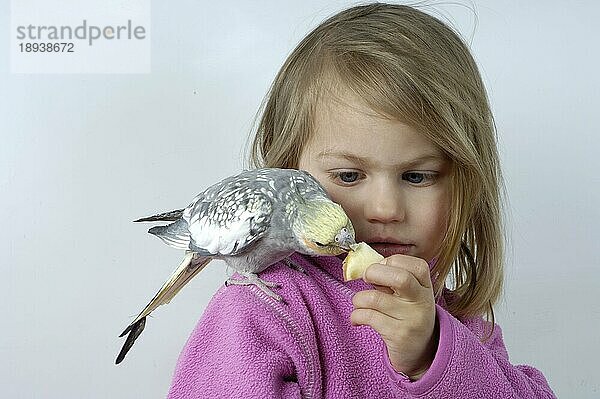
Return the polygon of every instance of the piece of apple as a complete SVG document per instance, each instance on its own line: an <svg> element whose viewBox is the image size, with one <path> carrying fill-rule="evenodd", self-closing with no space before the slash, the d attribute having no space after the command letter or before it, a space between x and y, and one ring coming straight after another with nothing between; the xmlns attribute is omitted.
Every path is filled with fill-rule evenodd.
<svg viewBox="0 0 600 399"><path fill-rule="evenodd" d="M374 263L376 263L385 258L378 253L365 242L361 242L357 244L351 245L351 250L343 261L343 269L344 281L356 280L362 278L364 272L367 267Z"/></svg>

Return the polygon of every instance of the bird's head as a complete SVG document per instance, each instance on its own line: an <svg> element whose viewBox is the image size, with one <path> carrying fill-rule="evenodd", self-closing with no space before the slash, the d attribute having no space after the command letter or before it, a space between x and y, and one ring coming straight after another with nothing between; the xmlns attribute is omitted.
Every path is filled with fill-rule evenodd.
<svg viewBox="0 0 600 399"><path fill-rule="evenodd" d="M318 199L320 200L307 201L299 207L296 220L293 227L296 235L299 239L301 245L307 254L314 255L337 255L350 250L350 245L355 244L355 233L351 222L341 206L327 199Z"/></svg>

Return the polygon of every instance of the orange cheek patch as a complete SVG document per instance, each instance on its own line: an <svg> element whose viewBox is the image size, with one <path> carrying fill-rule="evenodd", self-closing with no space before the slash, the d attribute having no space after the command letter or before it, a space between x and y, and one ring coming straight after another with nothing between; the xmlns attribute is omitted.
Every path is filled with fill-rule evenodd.
<svg viewBox="0 0 600 399"><path fill-rule="evenodd" d="M303 239L305 246L317 252L319 251L318 247L312 242L308 240L304 239Z"/></svg>

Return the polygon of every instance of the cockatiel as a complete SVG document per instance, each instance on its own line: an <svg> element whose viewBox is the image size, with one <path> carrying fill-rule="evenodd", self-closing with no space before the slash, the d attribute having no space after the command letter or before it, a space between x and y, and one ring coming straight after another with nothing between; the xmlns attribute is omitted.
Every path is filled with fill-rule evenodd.
<svg viewBox="0 0 600 399"><path fill-rule="evenodd" d="M295 252L311 255L337 255L349 250L351 245L355 244L355 233L351 222L341 206L331 201L322 186L308 172L292 169L263 168L244 172L225 179L202 192L185 208L140 219L135 221L170 221L174 223L163 226L152 227L148 232L157 236L170 246L186 250L184 259L154 297L119 337L129 334L116 360L116 364L120 363L144 328L146 316L159 306L168 302L197 274L213 259L222 259L244 279L228 279L229 284L255 285L272 298L281 300L280 296L271 290L277 285L260 279L258 273Z"/></svg>

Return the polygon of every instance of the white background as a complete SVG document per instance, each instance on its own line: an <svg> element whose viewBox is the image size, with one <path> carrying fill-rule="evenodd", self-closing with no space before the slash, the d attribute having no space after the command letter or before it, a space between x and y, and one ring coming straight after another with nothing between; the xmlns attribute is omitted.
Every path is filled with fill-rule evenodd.
<svg viewBox="0 0 600 399"><path fill-rule="evenodd" d="M257 108L285 57L310 29L330 14L355 3L343 1L232 1L220 6L208 1L152 2L152 74L50 74L22 75L9 73L9 5L5 0L0 3L0 202L1 331L0 336L0 396L15 398L162 398L166 394L178 355L206 304L228 274L221 263L213 263L170 304L157 310L126 360L117 367L113 363L123 341L116 337L153 295L183 256L146 233L147 227L130 221L150 213L183 207L205 186L242 169L245 146ZM489 90L500 136L500 147L509 198L509 232L512 238L508 256L506 294L496 313L513 363L531 364L542 370L559 398L597 398L600 394L598 371L600 313L596 292L600 283L599 230L599 153L600 59L598 48L600 3L595 1L488 1L474 1L479 24L464 6L436 6L469 40Z"/></svg>

